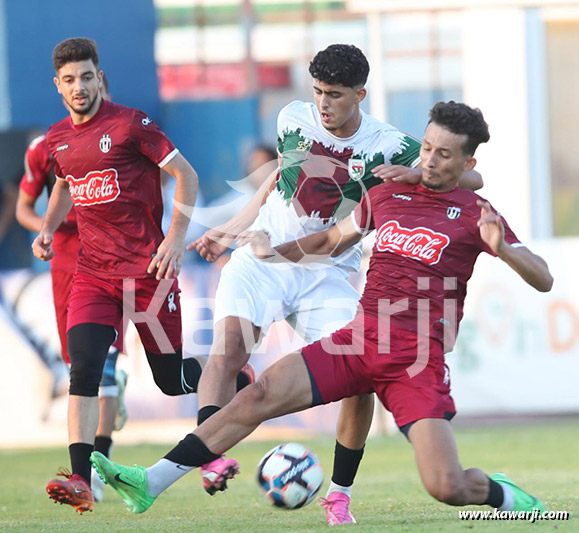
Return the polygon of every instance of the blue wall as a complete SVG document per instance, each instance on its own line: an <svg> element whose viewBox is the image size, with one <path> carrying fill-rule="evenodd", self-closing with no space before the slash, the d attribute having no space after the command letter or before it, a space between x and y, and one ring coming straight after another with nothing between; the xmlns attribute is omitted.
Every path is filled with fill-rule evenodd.
<svg viewBox="0 0 579 533"><path fill-rule="evenodd" d="M208 202L231 190L224 180L237 180L244 177L245 150L250 149L259 137L259 103L257 98L235 100L170 102L162 104L162 114L161 123L165 132L198 172L204 201Z"/></svg>
<svg viewBox="0 0 579 533"><path fill-rule="evenodd" d="M98 46L101 67L107 75L113 99L117 102L144 110L153 117L158 119L159 108L158 87L154 57L154 35L156 24L153 0L26 0L12 0L4 2L7 38L9 77L9 91L12 104L12 127L19 128L40 126L45 127L63 118L66 114L53 82L52 53L54 46L66 38L84 36L95 39Z"/></svg>

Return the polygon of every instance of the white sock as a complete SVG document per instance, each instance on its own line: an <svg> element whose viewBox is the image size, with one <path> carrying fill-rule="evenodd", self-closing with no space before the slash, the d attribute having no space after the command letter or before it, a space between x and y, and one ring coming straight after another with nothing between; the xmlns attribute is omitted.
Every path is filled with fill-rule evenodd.
<svg viewBox="0 0 579 533"><path fill-rule="evenodd" d="M156 497L186 474L196 467L177 464L164 458L157 462L157 463L146 469L149 487L149 491L152 496Z"/></svg>
<svg viewBox="0 0 579 533"><path fill-rule="evenodd" d="M337 484L332 481L328 489L326 496L328 496L333 492L338 492L346 495L351 498L351 494L352 486L345 487Z"/></svg>
<svg viewBox="0 0 579 533"><path fill-rule="evenodd" d="M514 494L510 486L499 482L503 490L504 499L502 504L499 508L500 511L510 511L514 509L515 503Z"/></svg>

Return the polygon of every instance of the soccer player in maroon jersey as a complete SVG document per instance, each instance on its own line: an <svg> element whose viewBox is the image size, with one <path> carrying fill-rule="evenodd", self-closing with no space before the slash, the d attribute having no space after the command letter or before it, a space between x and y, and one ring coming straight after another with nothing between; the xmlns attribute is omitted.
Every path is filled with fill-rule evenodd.
<svg viewBox="0 0 579 533"><path fill-rule="evenodd" d="M262 374L257 382L239 393L234 400L188 435L161 460L175 463L173 480L156 475L156 468L118 466L96 452L90 457L102 478L118 491L133 512L144 512L153 502L156 496L188 470L214 459L240 441L267 419L356 395L375 392L414 447L418 469L425 488L433 497L452 506L487 505L504 510L528 511L545 509L540 501L522 490L503 474L488 476L478 468L462 470L450 421L456 411L450 392L450 377L443 358L457 332L468 282L478 255L483 251L499 257L533 287L542 292L550 291L553 281L546 262L520 243L501 216L480 196L457 187L460 174L475 166L474 152L479 144L490 139L481 111L451 101L433 106L420 153L423 164L421 183L414 185L407 184L379 185L371 189L352 214L331 229L271 248L267 234L248 235L255 253L265 260L307 261L340 254L374 228L378 229L364 292L355 318L347 327L278 361ZM456 303L445 310L444 301Z"/></svg>
<svg viewBox="0 0 579 533"><path fill-rule="evenodd" d="M360 106L367 94L365 86L371 67L362 51L353 45L333 44L317 53L310 64L314 102L293 101L282 109L278 116L278 141L279 169L271 174L250 203L241 212L219 228L212 229L187 248L195 247L209 261L213 261L228 249L228 240L251 226L268 232L272 241L279 244L326 229L348 215L367 190L385 181L420 181L420 144L417 140L363 112ZM310 344L353 320L360 296L348 280L350 273L359 270L362 252L360 246L353 247L335 260L332 268L285 267L259 262L246 246L237 248L221 272L215 300L213 345L199 385L199 425L233 398L233 381L237 371L249 360L253 342L266 334L272 322L283 318ZM356 522L349 508L354 480L362 457L374 410L374 396L370 394L344 399L338 417L333 470L324 508L327 521L331 525ZM199 469L205 490L211 494L224 488L235 459L223 457ZM461 178L460 185L471 190L482 187L482 177L475 171L467 171ZM276 302L282 303L280 310L276 310Z"/></svg>
<svg viewBox="0 0 579 533"><path fill-rule="evenodd" d="M177 279L184 251L184 238L197 192L197 176L193 168L148 116L140 111L104 100L100 92L103 74L98 68L98 55L94 41L84 38L63 40L54 50L55 85L71 115L51 127L46 136L46 143L53 158L56 181L40 231L32 245L35 256L44 260L55 258L54 235L74 204L77 217L80 249L68 307L68 349L71 361L68 420L72 474L62 470L65 480L53 479L47 485L48 494L57 502L69 504L81 513L92 509L94 500L90 487L90 454L93 448L98 422L98 389L107 352L116 338L120 322L129 313L141 337L155 381L165 394L178 395L195 391L202 366L196 359L183 359L179 291ZM170 229L165 237L161 231L162 204L160 181L160 167L176 178L175 208Z"/></svg>
<svg viewBox="0 0 579 533"><path fill-rule="evenodd" d="M67 307L79 249L79 242L75 211L72 207L65 220L54 233L53 250L56 254L50 263L54 305L62 356L65 363L70 366L67 344ZM27 148L25 159L25 173L21 179L16 209L16 218L24 228L39 233L42 223L42 218L36 211L36 202L45 189L50 193L55 185L54 161L46 142L46 136L42 135L34 139ZM108 457L112 446L112 432L122 428L127 418L123 398L127 375L123 370L116 372L117 357L122 347L122 336L119 336L107 355L99 390L99 423L95 440L95 449ZM96 502L102 500L104 486L93 470L91 485ZM107 100L111 100L106 79L104 73L100 90L102 97Z"/></svg>

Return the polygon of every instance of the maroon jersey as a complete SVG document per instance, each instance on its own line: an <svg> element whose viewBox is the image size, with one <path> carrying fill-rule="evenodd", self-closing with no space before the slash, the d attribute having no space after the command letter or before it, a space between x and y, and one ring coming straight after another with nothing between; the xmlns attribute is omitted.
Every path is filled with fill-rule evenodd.
<svg viewBox="0 0 579 533"><path fill-rule="evenodd" d="M379 315L382 321L386 310L385 304L399 302L398 307L390 309L392 327L412 331L419 331L441 341L454 338L462 315L467 282L471 276L477 256L483 251L495 255L481 238L477 222L480 217L480 208L476 203L481 197L471 191L458 188L442 193L430 190L420 185L399 184L381 184L371 189L356 208L352 216L361 230L378 230L367 276L367 282L360 304L365 314L373 324ZM519 241L503 219L506 243L520 245ZM427 326L418 327L419 315L427 320ZM366 335L369 327L365 322Z"/></svg>
<svg viewBox="0 0 579 533"><path fill-rule="evenodd" d="M54 161L47 145L45 136L41 136L34 139L28 147L25 156L25 172L20 183L20 189L36 200L46 187L49 196L55 183L54 166ZM71 272L75 271L79 245L78 241L76 215L73 207L64 221L55 232L52 247L56 255L51 262L51 268Z"/></svg>
<svg viewBox="0 0 579 533"><path fill-rule="evenodd" d="M75 125L69 117L52 126L47 135L47 144L54 158L56 177L67 181L77 214L80 243L78 270L109 278L150 278L146 271L149 264L163 238L161 223L163 208L160 179L160 168L170 161L179 151L143 112L104 100L99 110L89 121Z"/></svg>

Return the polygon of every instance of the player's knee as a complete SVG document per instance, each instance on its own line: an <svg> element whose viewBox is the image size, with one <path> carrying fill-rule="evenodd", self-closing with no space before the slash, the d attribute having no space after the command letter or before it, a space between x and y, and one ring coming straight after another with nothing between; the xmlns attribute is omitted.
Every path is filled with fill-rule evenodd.
<svg viewBox="0 0 579 533"><path fill-rule="evenodd" d="M258 379L253 385L249 391L251 395L250 397L253 402L258 403L262 403L267 400L267 395L269 383L266 377Z"/></svg>
<svg viewBox="0 0 579 533"><path fill-rule="evenodd" d="M91 397L97 396L101 379L101 365L98 364L97 358L91 356L91 354L85 351L73 351L70 352L71 363L70 376L70 384L69 393L72 395Z"/></svg>
<svg viewBox="0 0 579 533"><path fill-rule="evenodd" d="M104 364L108 349L114 339L115 333L113 327L99 324L87 323L72 327L67 334L67 343L71 364L69 393L73 395L92 397L97 396L101 379Z"/></svg>
<svg viewBox="0 0 579 533"><path fill-rule="evenodd" d="M249 385L237 394L227 406L230 407L233 418L239 422L246 423L250 425L257 425L269 418L269 412L274 406L268 402L266 391L267 384L264 380L260 379L254 383Z"/></svg>
<svg viewBox="0 0 579 533"><path fill-rule="evenodd" d="M159 389L165 394L171 396L177 396L187 394L196 391L197 386L201 372L200 364L195 358L183 359L182 354L182 349L180 348L174 353L157 354L146 350L147 359L155 382Z"/></svg>
<svg viewBox="0 0 579 533"><path fill-rule="evenodd" d="M436 479L425 485L428 491L434 498L443 503L450 505L463 505L464 501L464 483L461 475L453 473L441 473L436 478Z"/></svg>
<svg viewBox="0 0 579 533"><path fill-rule="evenodd" d="M256 386L253 391L255 398L255 402L266 407L268 411L268 417L273 415L270 413L278 412L281 408L285 401L285 399L279 395L279 383L276 388L275 382L275 378L272 379L270 372L266 371L259 378L255 384Z"/></svg>
<svg viewBox="0 0 579 533"><path fill-rule="evenodd" d="M165 374L160 375L153 373L153 377L155 382L157 386L165 395L172 396L179 396L185 394L181 381L180 376L174 376L172 377Z"/></svg>
<svg viewBox="0 0 579 533"><path fill-rule="evenodd" d="M217 339L212 348L211 354L208 364L221 371L219 372L236 374L248 361L251 347L247 347L242 334L239 332L232 332L224 335L221 339Z"/></svg>

